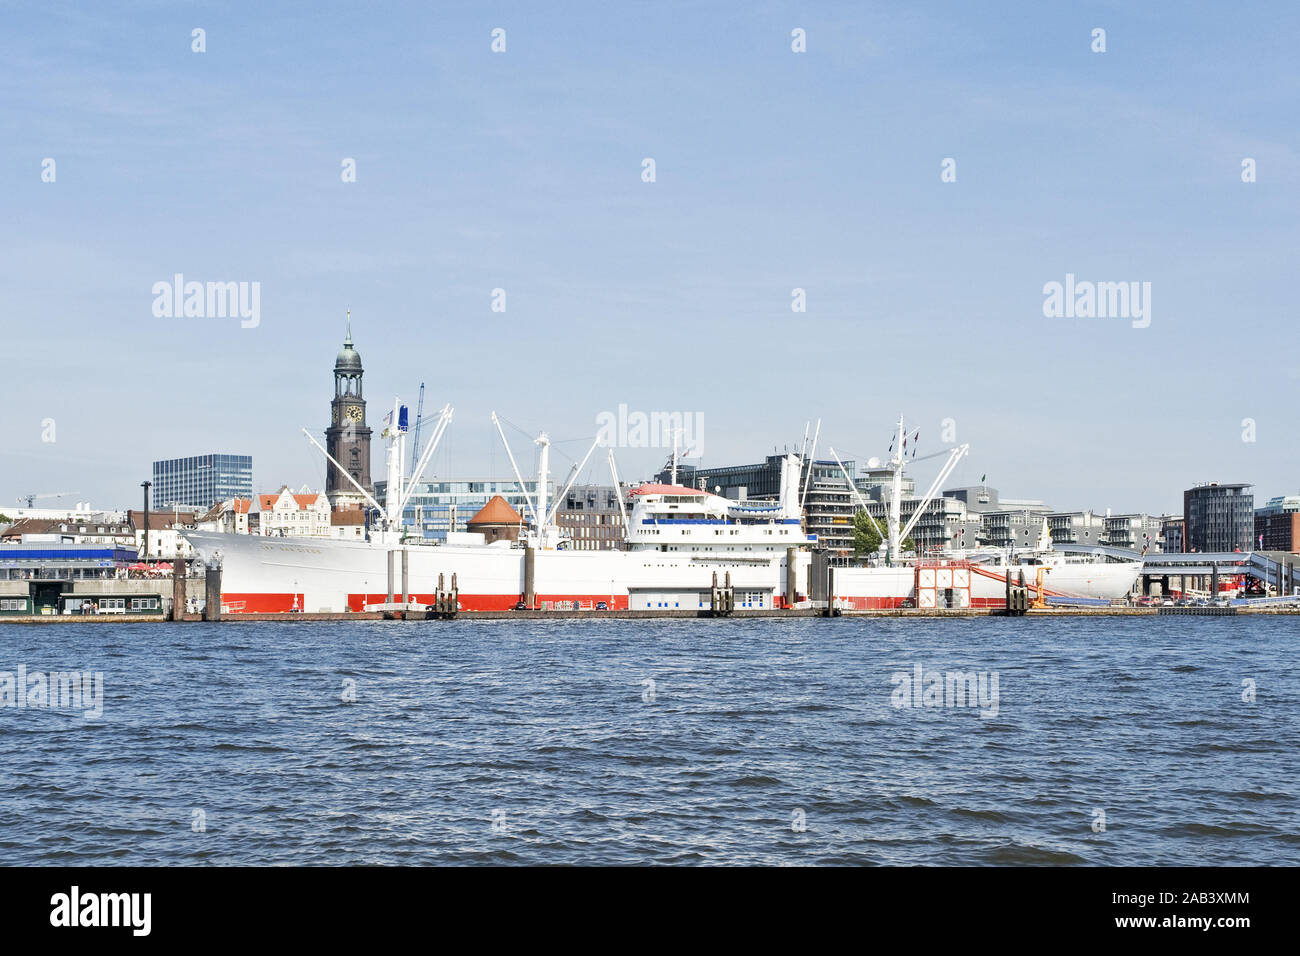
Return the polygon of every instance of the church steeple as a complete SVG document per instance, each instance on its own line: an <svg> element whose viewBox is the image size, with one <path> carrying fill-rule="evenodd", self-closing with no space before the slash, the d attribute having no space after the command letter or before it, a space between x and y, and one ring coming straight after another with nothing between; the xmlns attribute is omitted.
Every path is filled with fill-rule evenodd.
<svg viewBox="0 0 1300 956"><path fill-rule="evenodd" d="M337 356L334 369L335 395L331 404L331 426L326 430L327 449L332 457L340 463L349 475L368 491L372 489L370 477L370 446L371 430L366 424L362 382L364 372L360 355L353 346L349 309L347 313L344 343ZM333 505L359 503L364 499L335 465L328 464L326 492Z"/></svg>

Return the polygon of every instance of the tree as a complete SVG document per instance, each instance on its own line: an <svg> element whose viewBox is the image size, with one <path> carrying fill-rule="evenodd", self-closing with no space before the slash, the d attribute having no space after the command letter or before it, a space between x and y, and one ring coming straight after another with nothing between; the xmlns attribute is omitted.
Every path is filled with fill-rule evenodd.
<svg viewBox="0 0 1300 956"><path fill-rule="evenodd" d="M882 538L875 521L871 518L865 509L860 509L855 512L854 519L854 532L853 537L855 555L860 556L878 551ZM904 551L915 550L916 546L913 538L909 537L902 542L901 549Z"/></svg>

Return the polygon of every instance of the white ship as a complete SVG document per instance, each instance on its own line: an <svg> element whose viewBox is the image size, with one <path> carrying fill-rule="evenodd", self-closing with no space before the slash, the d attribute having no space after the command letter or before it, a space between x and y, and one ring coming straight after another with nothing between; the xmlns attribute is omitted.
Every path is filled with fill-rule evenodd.
<svg viewBox="0 0 1300 956"><path fill-rule="evenodd" d="M409 481L400 472L405 453L405 430L392 430L388 452L388 486L394 504L387 510L353 482L380 517L380 528L363 541L186 532L185 536L204 559L222 564L222 604L225 612L324 612L400 606L428 607L455 585L459 610L476 611L536 608L695 610L711 608L713 586L732 586L736 610L787 608L806 602L810 540L802 531L798 497L800 459L790 454L784 462L779 503L746 504L676 484L645 484L629 490L623 512L626 551L573 551L554 520L567 486L548 509L547 492L549 438L541 434L538 492L527 500L533 521L520 542L498 541L488 544L472 533L458 533L446 545L404 542L398 518L451 417L451 407L443 409L433 437Z"/></svg>
<svg viewBox="0 0 1300 956"><path fill-rule="evenodd" d="M1112 561L1101 555L1068 555L1054 548L1045 516L1036 546L1030 549L976 548L908 559L900 547L955 466L968 451L967 444L950 449L947 459L905 526L900 522L906 443L903 422L900 417L889 461L894 480L886 496L886 519L878 565L871 567L830 569L827 602L845 611L907 607L932 608L1004 608L1007 583L1027 586L1034 600L1080 598L1109 601L1122 598L1131 591L1142 569L1142 560ZM857 494L852 478L840 462L851 489ZM860 507L867 508L859 495Z"/></svg>
<svg viewBox="0 0 1300 956"><path fill-rule="evenodd" d="M620 499L627 549L590 552L570 549L554 518L567 487L547 506L548 437L541 434L537 493L527 499L532 521L519 542L485 542L480 535L457 533L445 545L405 541L399 517L451 418L450 405L440 413L435 433L409 480L403 474L405 427L394 427L388 434L388 510L353 481L380 519L367 541L185 532L185 536L204 559L221 561L224 612L334 612L386 608L425 609L454 588L458 610L495 611L515 609L703 610L711 608L714 586L731 585L736 610L810 607L815 602L849 610L902 607L1002 607L1007 570L1044 595L1118 599L1130 590L1141 568L1141 562L1075 561L1052 549L1046 526L1038 548L1026 554L980 551L906 559L899 546L967 446L955 449L907 527L900 527L902 446L892 459L894 482L887 506L888 544L876 567L828 569L826 582L812 581L811 540L802 529L800 496L801 456L790 454L783 460L779 501L772 503L740 502L677 484L642 484ZM507 443L507 452L521 489L525 487ZM406 420L395 404L393 422Z"/></svg>

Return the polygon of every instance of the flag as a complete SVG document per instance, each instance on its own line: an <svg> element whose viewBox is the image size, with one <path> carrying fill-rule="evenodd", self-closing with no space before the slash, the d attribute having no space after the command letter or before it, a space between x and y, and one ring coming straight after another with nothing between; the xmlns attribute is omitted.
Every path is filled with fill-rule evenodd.
<svg viewBox="0 0 1300 956"><path fill-rule="evenodd" d="M987 477L986 473L981 476L981 480L982 484L986 479Z"/></svg>

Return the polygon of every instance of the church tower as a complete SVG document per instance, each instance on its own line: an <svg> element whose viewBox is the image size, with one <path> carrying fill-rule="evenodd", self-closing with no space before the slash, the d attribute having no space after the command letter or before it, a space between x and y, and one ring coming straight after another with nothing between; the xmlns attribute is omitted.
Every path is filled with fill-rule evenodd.
<svg viewBox="0 0 1300 956"><path fill-rule="evenodd" d="M373 494L370 472L370 449L371 429L366 425L365 406L362 390L363 369L359 353L354 349L351 337L349 309L345 342L337 356L334 371L335 395L331 403L331 424L325 433L327 450L366 491ZM326 495L333 507L365 504L364 498L333 463L327 462Z"/></svg>

